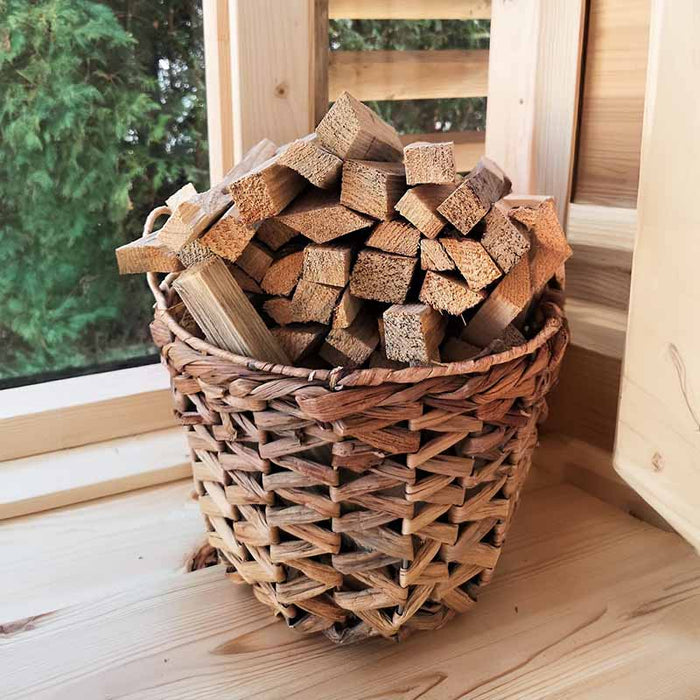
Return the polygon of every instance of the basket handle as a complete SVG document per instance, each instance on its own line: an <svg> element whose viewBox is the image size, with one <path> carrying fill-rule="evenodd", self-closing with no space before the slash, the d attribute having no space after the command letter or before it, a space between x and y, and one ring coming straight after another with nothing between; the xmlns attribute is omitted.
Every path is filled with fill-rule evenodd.
<svg viewBox="0 0 700 700"><path fill-rule="evenodd" d="M155 273L149 272L146 274L147 282L155 299L157 308L163 310L167 310L169 304L163 291L169 288L169 282L172 278L172 275L176 275L179 273L172 273L166 276L162 283L159 282ZM167 206L160 206L153 209L147 217L143 227L142 238L151 234L156 221L161 216L171 214L171 209Z"/></svg>

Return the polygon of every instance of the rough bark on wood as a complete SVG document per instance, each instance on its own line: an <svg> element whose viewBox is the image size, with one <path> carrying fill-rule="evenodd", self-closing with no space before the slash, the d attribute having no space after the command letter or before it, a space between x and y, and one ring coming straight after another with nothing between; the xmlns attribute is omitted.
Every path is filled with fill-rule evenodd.
<svg viewBox="0 0 700 700"><path fill-rule="evenodd" d="M292 316L294 321L301 323L314 322L329 324L334 310L341 293L341 288L316 283L304 279L300 279L295 290L292 300Z"/></svg>
<svg viewBox="0 0 700 700"><path fill-rule="evenodd" d="M443 184L455 182L456 173L453 142L415 142L404 147L404 162L406 170L406 180L408 185L427 184Z"/></svg>
<svg viewBox="0 0 700 700"><path fill-rule="evenodd" d="M351 246L311 244L304 249L304 257L302 277L311 282L340 287L345 287L349 280L353 252Z"/></svg>
<svg viewBox="0 0 700 700"><path fill-rule="evenodd" d="M416 258L402 256L371 249L364 249L359 254L350 277L350 292L357 297L389 303L403 303L406 299L417 262Z"/></svg>
<svg viewBox="0 0 700 700"><path fill-rule="evenodd" d="M438 212L465 235L485 216L492 204L508 194L511 188L510 181L496 164L486 158L482 158L477 166L471 173L464 178L457 188L438 208Z"/></svg>
<svg viewBox="0 0 700 700"><path fill-rule="evenodd" d="M290 207L277 217L279 221L317 243L325 243L339 237L366 227L373 223L372 219L345 206L339 202L336 194L323 190L315 189L298 198Z"/></svg>
<svg viewBox="0 0 700 700"><path fill-rule="evenodd" d="M367 313L360 313L348 328L335 328L330 331L319 353L322 358L334 366L359 366L366 361L377 346L379 342L376 319Z"/></svg>
<svg viewBox="0 0 700 700"><path fill-rule="evenodd" d="M346 160L343 167L341 194L340 200L342 204L354 210L359 211L381 220L386 220L395 217L396 213L394 208L406 190L404 166L400 163L388 163L358 160Z"/></svg>
<svg viewBox="0 0 700 700"><path fill-rule="evenodd" d="M461 237L459 238L446 238L440 239L446 251L451 258L471 289L476 290L482 289L501 276L501 272L484 248L478 241Z"/></svg>
<svg viewBox="0 0 700 700"><path fill-rule="evenodd" d="M240 355L271 362L288 364L288 359L278 342L266 326L221 259L213 258L189 268L172 283L191 314L209 341L220 347Z"/></svg>
<svg viewBox="0 0 700 700"><path fill-rule="evenodd" d="M261 283L262 290L271 295L282 296L289 296L294 289L301 275L303 263L303 250L291 249L287 251L283 249L278 252L278 257L270 266Z"/></svg>
<svg viewBox="0 0 700 700"><path fill-rule="evenodd" d="M437 239L422 239L420 242L420 261L422 270L430 270L439 272L446 271L450 271L455 269L455 265L453 261L446 252L441 242Z"/></svg>
<svg viewBox="0 0 700 700"><path fill-rule="evenodd" d="M158 239L158 231L116 248L115 253L120 274L133 274L149 272L155 272L168 273L183 270L183 265L175 253Z"/></svg>
<svg viewBox="0 0 700 700"><path fill-rule="evenodd" d="M361 159L381 161L401 161L403 153L403 147L400 139L394 128L382 120L378 115L347 92L343 92L317 126L316 131L322 145L336 155L343 159Z"/></svg>
<svg viewBox="0 0 700 700"><path fill-rule="evenodd" d="M427 185L421 185L408 189L396 205L396 209L403 217L409 221L422 233L429 238L436 238L448 222L438 213L438 207L455 191L456 185L452 184L442 185Z"/></svg>
<svg viewBox="0 0 700 700"><path fill-rule="evenodd" d="M412 225L405 221L396 219L381 222L375 226L366 242L367 246L379 249L387 252L411 257L417 255L420 241L420 232Z"/></svg>
<svg viewBox="0 0 700 700"><path fill-rule="evenodd" d="M482 302L485 297L483 292L470 289L466 282L449 274L427 271L419 295L419 299L437 310L446 312L453 315L458 315Z"/></svg>
<svg viewBox="0 0 700 700"><path fill-rule="evenodd" d="M414 364L427 364L440 360L438 347L443 338L446 321L436 310L424 304L399 304L389 307L383 314L386 355L388 359Z"/></svg>
<svg viewBox="0 0 700 700"><path fill-rule="evenodd" d="M280 157L279 163L294 170L315 186L324 189L330 189L339 181L342 168L342 160L334 154L323 148L317 134L313 133L291 143Z"/></svg>
<svg viewBox="0 0 700 700"><path fill-rule="evenodd" d="M492 292L470 321L462 335L463 339L477 346L484 347L502 334L505 329L527 305L531 298L530 270L527 258L522 258L501 281Z"/></svg>

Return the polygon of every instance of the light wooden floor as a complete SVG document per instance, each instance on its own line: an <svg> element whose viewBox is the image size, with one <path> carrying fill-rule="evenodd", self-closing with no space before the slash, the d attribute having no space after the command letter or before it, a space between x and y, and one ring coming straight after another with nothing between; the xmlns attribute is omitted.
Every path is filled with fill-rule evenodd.
<svg viewBox="0 0 700 700"><path fill-rule="evenodd" d="M246 698L505 699L544 698L679 699L700 697L700 560L680 538L643 523L568 485L555 485L527 493L496 577L474 611L454 621L438 633L417 635L400 646L379 640L357 647L335 648L323 638L303 638L272 619L247 590L224 581L220 567L186 574L185 565L200 536L201 523L190 499L190 482L178 483L6 522L0 529L0 623L0 697L5 698L148 698L159 699Z"/></svg>

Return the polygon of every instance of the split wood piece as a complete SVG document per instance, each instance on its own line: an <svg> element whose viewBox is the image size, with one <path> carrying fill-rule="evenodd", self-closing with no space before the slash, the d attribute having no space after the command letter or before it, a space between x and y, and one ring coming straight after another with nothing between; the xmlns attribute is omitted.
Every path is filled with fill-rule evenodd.
<svg viewBox="0 0 700 700"><path fill-rule="evenodd" d="M256 294L262 294L263 290L257 282L244 271L235 265L230 265L228 268L235 280L244 292L255 295Z"/></svg>
<svg viewBox="0 0 700 700"><path fill-rule="evenodd" d="M303 263L303 250L281 250L278 254L278 258L271 264L261 282L261 286L264 291L269 294L279 296L287 296L291 294L301 275Z"/></svg>
<svg viewBox="0 0 700 700"><path fill-rule="evenodd" d="M289 364L288 359L279 343L268 329L235 280L222 260L218 258L213 258L192 267L185 271L174 281L173 285L197 323L211 343L240 355L274 363Z"/></svg>
<svg viewBox="0 0 700 700"><path fill-rule="evenodd" d="M133 274L149 272L155 272L168 273L182 270L183 266L177 255L158 239L158 231L116 248L115 253L120 274Z"/></svg>
<svg viewBox="0 0 700 700"><path fill-rule="evenodd" d="M459 362L469 360L474 358L481 353L481 348L471 344L458 338L450 337L445 342L440 348L441 357L443 362Z"/></svg>
<svg viewBox="0 0 700 700"><path fill-rule="evenodd" d="M424 304L408 304L404 305L393 305L383 313L386 353L388 359L413 364L429 364L440 360L438 347L443 338L446 321L436 310Z"/></svg>
<svg viewBox="0 0 700 700"><path fill-rule="evenodd" d="M344 90L315 129L321 145L342 159L362 159L380 161L401 161L403 153L403 147L399 136L393 127L385 122L372 110Z"/></svg>
<svg viewBox="0 0 700 700"><path fill-rule="evenodd" d="M166 199L166 205L173 213L181 203L187 201L198 194L196 189L192 183L187 183L172 195Z"/></svg>
<svg viewBox="0 0 700 700"><path fill-rule="evenodd" d="M260 165L228 185L228 192L235 202L238 208L241 220L247 223L252 223L279 214L305 186L305 179L295 171L279 163L282 153L277 153Z"/></svg>
<svg viewBox="0 0 700 700"><path fill-rule="evenodd" d="M268 249L254 241L251 241L241 254L237 261L237 265L242 269L259 284L264 277L273 261L273 257Z"/></svg>
<svg viewBox="0 0 700 700"><path fill-rule="evenodd" d="M215 256L215 253L208 248L202 245L197 238L186 245L178 251L177 256L185 267L190 267L198 263Z"/></svg>
<svg viewBox="0 0 700 700"><path fill-rule="evenodd" d="M312 282L339 287L344 287L349 282L352 259L352 248L348 246L343 246L316 244L310 244L304 250L304 257L302 275L304 279Z"/></svg>
<svg viewBox="0 0 700 700"><path fill-rule="evenodd" d="M381 349L379 349L374 351L370 357L369 364L369 368L391 369L394 370L403 369L407 367L406 363L399 362L394 360L389 360Z"/></svg>
<svg viewBox="0 0 700 700"><path fill-rule="evenodd" d="M341 194L340 200L343 205L381 220L392 219L395 215L395 206L399 201L406 191L405 173L403 163L390 163L361 160L346 160L343 167Z"/></svg>
<svg viewBox="0 0 700 700"><path fill-rule="evenodd" d="M350 278L350 292L357 297L389 303L403 303L406 299L417 262L416 258L402 256L364 248L359 254Z"/></svg>
<svg viewBox="0 0 700 700"><path fill-rule="evenodd" d="M273 155L276 148L275 144L267 139L263 139L245 154L242 160L227 173L222 181L204 193L196 194L185 201L180 201L163 228L159 232L159 239L173 250L177 251L198 237L218 218L233 205L233 200L228 190L231 183L253 170Z"/></svg>
<svg viewBox="0 0 700 700"><path fill-rule="evenodd" d="M317 348L319 347L327 331L326 327L319 324L311 323L309 324L294 324L279 328L273 329L273 334L293 363L295 363L307 356Z"/></svg>
<svg viewBox="0 0 700 700"><path fill-rule="evenodd" d="M471 230L486 214L494 203L510 192L511 182L499 167L487 158L482 157L474 170L464 178L457 188L438 208L439 213L449 221L464 234L468 234Z"/></svg>
<svg viewBox="0 0 700 700"><path fill-rule="evenodd" d="M298 232L288 226L275 217L263 220L259 225L256 234L256 239L275 252L298 235Z"/></svg>
<svg viewBox="0 0 700 700"><path fill-rule="evenodd" d="M332 153L322 147L317 134L313 133L291 143L280 157L279 163L294 170L315 186L324 189L330 189L339 181L342 169L342 160Z"/></svg>
<svg viewBox="0 0 700 700"><path fill-rule="evenodd" d="M415 142L404 147L404 162L406 170L407 185L428 184L442 184L454 182L456 175L454 152L454 142Z"/></svg>
<svg viewBox="0 0 700 700"><path fill-rule="evenodd" d="M455 263L458 269L470 288L476 291L482 289L501 276L500 270L481 244L475 240L464 238L445 238L440 240L446 251Z"/></svg>
<svg viewBox="0 0 700 700"><path fill-rule="evenodd" d="M444 311L453 315L459 315L468 309L482 302L486 296L484 292L470 289L466 282L448 274L427 271L424 278L422 287L419 294L419 300L439 311Z"/></svg>
<svg viewBox="0 0 700 700"><path fill-rule="evenodd" d="M417 256L420 239L420 232L410 223L396 219L382 222L376 225L366 242L366 245L387 252L407 256Z"/></svg>
<svg viewBox="0 0 700 700"><path fill-rule="evenodd" d="M462 338L470 343L484 348L493 340L499 337L513 320L529 303L531 296L530 274L528 260L525 256L511 270L496 287L481 307L472 318L462 334Z"/></svg>
<svg viewBox="0 0 700 700"><path fill-rule="evenodd" d="M224 214L200 239L201 244L220 256L232 261L237 260L256 233L256 226L241 221L236 207L232 205Z"/></svg>
<svg viewBox="0 0 700 700"><path fill-rule="evenodd" d="M420 255L421 269L440 272L445 271L450 271L455 269L455 264L445 250L439 239L422 239L420 242Z"/></svg>
<svg viewBox="0 0 700 700"><path fill-rule="evenodd" d="M573 254L558 220L553 198L545 198L533 207L517 207L508 212L511 218L525 225L531 231L530 276L533 295L539 293L569 257Z"/></svg>
<svg viewBox="0 0 700 700"><path fill-rule="evenodd" d="M480 242L504 273L508 273L518 261L530 248L530 240L522 224L508 217L508 207L501 202L497 202L489 211L484 218L484 232Z"/></svg>
<svg viewBox="0 0 700 700"><path fill-rule="evenodd" d="M289 208L276 218L292 229L302 234L316 243L325 243L339 237L368 226L373 223L372 219L348 208L338 201L337 194L319 189L315 189L298 198Z"/></svg>
<svg viewBox="0 0 700 700"><path fill-rule="evenodd" d="M280 296L278 297L273 297L265 301L263 305L263 309L270 317L274 322L281 326L287 325L293 322L292 313L292 301L289 297Z"/></svg>
<svg viewBox="0 0 700 700"><path fill-rule="evenodd" d="M361 309L363 304L362 300L354 297L350 292L348 287L343 292L341 297L333 313L332 324L332 328L346 328L350 326L357 316Z"/></svg>
<svg viewBox="0 0 700 700"><path fill-rule="evenodd" d="M292 316L294 321L302 323L313 322L329 324L334 310L343 289L337 287L311 282L302 278L298 283L292 299Z"/></svg>
<svg viewBox="0 0 700 700"><path fill-rule="evenodd" d="M396 209L403 217L409 221L422 233L429 238L435 238L448 222L438 213L438 208L455 190L458 185L452 184L446 185L421 185L408 189L396 205Z"/></svg>
<svg viewBox="0 0 700 700"><path fill-rule="evenodd" d="M366 361L377 346L379 341L376 320L370 314L360 313L349 328L335 328L330 331L319 353L322 358L334 366L360 366Z"/></svg>

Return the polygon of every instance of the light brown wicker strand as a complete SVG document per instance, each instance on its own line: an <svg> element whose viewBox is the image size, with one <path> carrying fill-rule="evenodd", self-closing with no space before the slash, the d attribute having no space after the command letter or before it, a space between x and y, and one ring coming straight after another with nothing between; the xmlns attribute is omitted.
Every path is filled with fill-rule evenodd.
<svg viewBox="0 0 700 700"><path fill-rule="evenodd" d="M171 287L176 272L159 281L152 273L147 278L157 304L151 332L171 376L175 412L187 431L197 493L212 547L216 548L233 581L251 584L255 597L300 632L322 632L338 644L378 635L397 639L414 629L435 629L474 605L479 590L491 580L537 443L537 423L546 414L545 396L555 380L569 338L566 323L558 304L544 300L540 309L547 319L538 335L520 347L472 361L398 370L314 370L263 363L218 349L182 327L177 297ZM143 234L150 232L157 217L169 211L159 207L148 218Z"/></svg>

